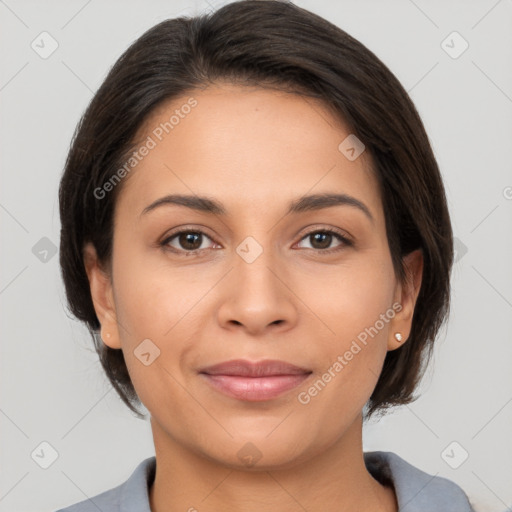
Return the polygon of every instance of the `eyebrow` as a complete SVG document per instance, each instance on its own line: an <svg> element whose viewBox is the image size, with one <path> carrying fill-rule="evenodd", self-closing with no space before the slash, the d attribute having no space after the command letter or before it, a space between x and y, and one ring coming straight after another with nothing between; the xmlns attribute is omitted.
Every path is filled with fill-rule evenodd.
<svg viewBox="0 0 512 512"><path fill-rule="evenodd" d="M305 196L298 198L290 203L286 214L318 210L336 206L349 206L357 208L365 214L373 224L374 219L369 209L364 203L352 196L345 194L323 193ZM221 203L214 199L204 196L171 194L158 199L149 205L141 212L140 216L144 215L164 205L178 205L201 212L219 215L226 215L227 211Z"/></svg>

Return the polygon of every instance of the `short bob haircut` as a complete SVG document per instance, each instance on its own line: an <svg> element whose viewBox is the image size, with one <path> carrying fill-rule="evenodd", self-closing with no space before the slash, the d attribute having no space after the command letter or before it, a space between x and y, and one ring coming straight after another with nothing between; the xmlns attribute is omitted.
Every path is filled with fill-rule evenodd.
<svg viewBox="0 0 512 512"><path fill-rule="evenodd" d="M106 375L125 404L139 417L145 417L135 407L141 403L130 379L121 349L112 349L104 344L99 335L100 324L95 313L83 257L84 244L91 241L105 270L111 271L114 209L123 181L100 200L94 192L111 178L133 153L139 128L155 108L165 102L219 82L272 88L320 99L366 146L379 187L384 211L387 237L396 277L403 283L407 275L402 258L413 250L421 249L424 260L423 276L408 340L403 346L387 353L382 372L366 407L367 418L379 410L382 414L391 406L409 403L417 398L413 394L431 355L434 341L449 312L450 296L450 274L453 262L452 229L441 175L421 119L409 96L392 72L366 47L344 31L317 15L286 1L274 0L243 0L228 4L212 13L166 20L147 31L126 50L114 65L87 108L75 131L60 184L59 193L61 227L60 264L70 312L87 325Z"/></svg>

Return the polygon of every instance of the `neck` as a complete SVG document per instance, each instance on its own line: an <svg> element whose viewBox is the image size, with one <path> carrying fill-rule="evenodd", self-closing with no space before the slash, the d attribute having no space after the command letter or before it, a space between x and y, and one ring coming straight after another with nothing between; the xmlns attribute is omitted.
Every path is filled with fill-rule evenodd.
<svg viewBox="0 0 512 512"><path fill-rule="evenodd" d="M371 510L387 512L396 512L398 509L394 490L380 484L370 475L364 463L362 447L362 420L360 415L341 438L315 456L307 457L292 467L255 469L229 467L216 460L209 459L190 450L164 432L154 418L151 419L157 464L154 482L149 491L151 512L214 511L233 512L237 511L254 512L264 509L296 512L301 510L316 511Z"/></svg>

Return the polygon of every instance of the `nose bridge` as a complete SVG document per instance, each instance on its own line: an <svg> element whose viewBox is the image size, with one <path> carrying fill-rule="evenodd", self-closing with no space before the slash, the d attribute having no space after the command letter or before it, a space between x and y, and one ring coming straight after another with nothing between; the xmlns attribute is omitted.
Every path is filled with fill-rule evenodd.
<svg viewBox="0 0 512 512"><path fill-rule="evenodd" d="M268 295L282 292L277 289L281 286L275 276L277 269L280 265L271 240L271 233L262 232L255 236L250 235L244 238L238 245L235 250L237 257L234 270L236 278L239 284L247 286L253 295L263 293Z"/></svg>
<svg viewBox="0 0 512 512"><path fill-rule="evenodd" d="M220 310L220 321L225 324L230 322L243 325L254 334L270 324L289 324L296 313L291 294L285 284L287 276L281 275L284 271L284 266L273 247L271 232L260 230L258 234L246 236L235 248L235 257L230 275L231 283L229 295L224 297Z"/></svg>

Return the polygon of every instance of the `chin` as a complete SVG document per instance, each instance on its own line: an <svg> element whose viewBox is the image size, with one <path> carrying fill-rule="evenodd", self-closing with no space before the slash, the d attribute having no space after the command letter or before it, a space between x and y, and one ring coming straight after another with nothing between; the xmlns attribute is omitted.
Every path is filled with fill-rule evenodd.
<svg viewBox="0 0 512 512"><path fill-rule="evenodd" d="M236 437L223 443L213 444L215 450L208 449L208 453L203 452L205 456L217 463L236 470L245 471L266 471L292 468L314 456L314 449L304 444L304 439L296 432L292 433L284 431L279 437L275 431L269 435L270 430ZM322 450L319 445L318 451ZM301 451L297 452L298 446Z"/></svg>

